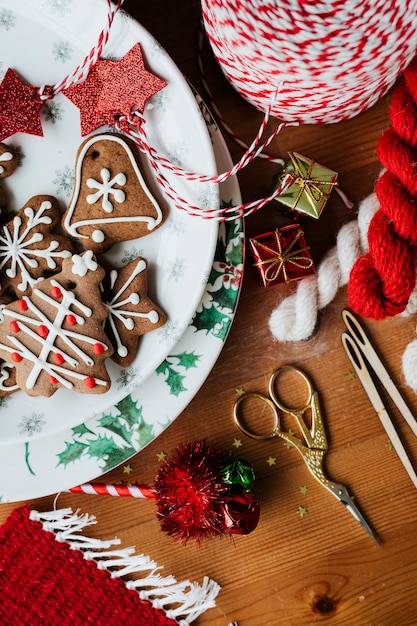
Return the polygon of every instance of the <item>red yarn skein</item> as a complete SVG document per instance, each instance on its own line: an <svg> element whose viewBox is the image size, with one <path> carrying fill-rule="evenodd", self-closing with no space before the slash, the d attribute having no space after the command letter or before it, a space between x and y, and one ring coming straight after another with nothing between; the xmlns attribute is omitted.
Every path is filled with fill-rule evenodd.
<svg viewBox="0 0 417 626"><path fill-rule="evenodd" d="M404 73L405 82L394 91L390 107L391 128L384 132L378 143L378 159L386 169L376 183L375 192L379 201L379 208L369 224L368 233L369 252L358 259L351 270L348 286L349 305L356 312L368 318L381 319L398 314L405 310L416 283L417 231L417 58Z"/></svg>

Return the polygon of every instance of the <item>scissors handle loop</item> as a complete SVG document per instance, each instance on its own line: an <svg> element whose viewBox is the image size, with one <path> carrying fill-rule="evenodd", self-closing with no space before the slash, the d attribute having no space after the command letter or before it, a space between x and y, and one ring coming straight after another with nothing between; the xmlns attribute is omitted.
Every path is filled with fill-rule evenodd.
<svg viewBox="0 0 417 626"><path fill-rule="evenodd" d="M269 382L269 394L275 404L282 412L299 416L303 414L311 405L314 392L310 379L302 370L297 367L290 365L284 365L276 370L272 375ZM293 371L305 381L308 391L307 401L300 407L288 407L279 400L275 387L275 383L277 379L284 371Z"/></svg>
<svg viewBox="0 0 417 626"><path fill-rule="evenodd" d="M278 434L279 430L279 415L276 407L271 399L261 394L249 392L251 393L245 393L237 398L234 404L234 408L233 415L235 423L241 432L248 437L253 439L260 440L272 438ZM271 409L273 416L273 427L271 431L265 434L257 434L250 430L243 424L241 416L239 413L239 407L244 400L249 398L254 398L262 401Z"/></svg>

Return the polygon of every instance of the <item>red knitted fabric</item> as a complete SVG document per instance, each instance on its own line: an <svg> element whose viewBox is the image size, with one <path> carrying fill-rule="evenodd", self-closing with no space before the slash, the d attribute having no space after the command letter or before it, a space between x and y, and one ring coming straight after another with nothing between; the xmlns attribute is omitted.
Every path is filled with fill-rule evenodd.
<svg viewBox="0 0 417 626"><path fill-rule="evenodd" d="M354 311L368 318L381 319L401 313L406 307L416 282L417 228L417 60L415 60L404 73L405 83L396 89L393 95L390 107L391 128L382 135L378 143L378 158L386 170L377 182L375 190L380 206L369 225L368 232L369 252L358 259L351 270L348 286L349 305Z"/></svg>
<svg viewBox="0 0 417 626"><path fill-rule="evenodd" d="M0 624L6 626L85 626L89 625L100 626L177 626L177 622L166 617L164 610L153 608L149 601L142 601L136 591L127 589L121 578L111 578L108 571L100 570L93 561L86 560L80 550L70 548L67 543L57 541L54 534L43 530L42 524L29 518L29 509L24 507L15 510L0 530Z"/></svg>

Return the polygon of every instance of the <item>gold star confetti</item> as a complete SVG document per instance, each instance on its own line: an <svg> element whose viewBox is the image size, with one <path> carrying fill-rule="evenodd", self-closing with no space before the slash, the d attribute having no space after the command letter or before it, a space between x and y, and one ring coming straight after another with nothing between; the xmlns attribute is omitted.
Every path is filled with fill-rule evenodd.
<svg viewBox="0 0 417 626"><path fill-rule="evenodd" d="M302 506L299 506L298 508L298 512L300 516L300 517L304 517L308 512L307 508Z"/></svg>
<svg viewBox="0 0 417 626"><path fill-rule="evenodd" d="M241 397L245 392L243 387L240 387L235 390L236 394L236 396Z"/></svg>
<svg viewBox="0 0 417 626"><path fill-rule="evenodd" d="M356 376L355 372L351 371L349 371L347 375L347 379L349 380L353 380L357 377Z"/></svg>
<svg viewBox="0 0 417 626"><path fill-rule="evenodd" d="M267 463L270 467L276 464L276 458L274 457L269 456L269 457L266 461Z"/></svg>
<svg viewBox="0 0 417 626"><path fill-rule="evenodd" d="M305 485L304 485L299 488L300 493L303 493L301 494L306 495L308 491L308 487Z"/></svg>
<svg viewBox="0 0 417 626"><path fill-rule="evenodd" d="M132 471L132 468L130 464L123 466L123 473L126 474L130 475Z"/></svg>
<svg viewBox="0 0 417 626"><path fill-rule="evenodd" d="M282 444L288 449L294 446L293 445L291 442L287 441ZM289 435L294 436L295 433L294 432L292 429L288 429L288 431L287 431Z"/></svg>
<svg viewBox="0 0 417 626"><path fill-rule="evenodd" d="M386 446L387 444L387 448L390 450L394 449L393 448L393 445L391 441L389 440L388 439Z"/></svg>
<svg viewBox="0 0 417 626"><path fill-rule="evenodd" d="M161 462L162 461L164 461L167 455L166 454L164 451L160 451L162 452L157 453L157 460Z"/></svg>
<svg viewBox="0 0 417 626"><path fill-rule="evenodd" d="M234 438L233 444L232 444L235 448L239 448L243 446L242 440L240 439Z"/></svg>

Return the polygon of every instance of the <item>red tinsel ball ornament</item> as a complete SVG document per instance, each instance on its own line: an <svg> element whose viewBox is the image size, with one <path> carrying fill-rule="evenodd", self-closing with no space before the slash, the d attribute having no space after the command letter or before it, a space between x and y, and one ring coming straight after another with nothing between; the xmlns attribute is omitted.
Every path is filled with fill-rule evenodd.
<svg viewBox="0 0 417 626"><path fill-rule="evenodd" d="M160 520L161 528L170 535L185 542L191 538L199 542L206 536L224 534L224 525L223 514L218 505L221 500L227 495L228 487L223 481L220 472L220 461L223 456L221 452L205 442L198 442L178 448L174 456L165 460L158 471L154 485L157 507L157 514Z"/></svg>

